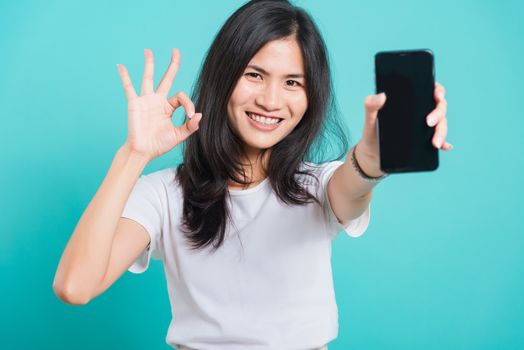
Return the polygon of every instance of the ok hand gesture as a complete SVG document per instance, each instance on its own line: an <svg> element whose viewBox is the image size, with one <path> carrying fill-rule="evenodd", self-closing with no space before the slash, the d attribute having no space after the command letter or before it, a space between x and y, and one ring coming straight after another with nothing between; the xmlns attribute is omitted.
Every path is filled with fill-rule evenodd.
<svg viewBox="0 0 524 350"><path fill-rule="evenodd" d="M154 64L153 52L149 49L145 49L145 67L142 82L140 96L137 96L127 70L123 64L117 65L128 102L128 134L126 142L131 151L135 152L151 160L169 151L182 142L198 129L202 114L196 113L194 104L184 92L180 92L168 99L167 95L172 85L180 64L180 53L178 49L173 49L171 62L155 92L153 88ZM189 119L181 127L175 127L172 122L172 114L182 105Z"/></svg>

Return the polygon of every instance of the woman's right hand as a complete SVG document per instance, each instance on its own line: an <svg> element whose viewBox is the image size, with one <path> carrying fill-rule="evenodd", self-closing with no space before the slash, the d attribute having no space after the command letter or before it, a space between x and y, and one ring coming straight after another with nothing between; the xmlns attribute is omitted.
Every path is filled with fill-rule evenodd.
<svg viewBox="0 0 524 350"><path fill-rule="evenodd" d="M131 151L147 158L149 161L171 150L197 130L202 114L196 113L194 104L185 93L180 92L168 99L167 97L180 64L180 53L178 49L173 49L171 62L156 91L153 90L154 60L151 49L145 49L145 67L143 76L140 96L137 96L127 70L123 64L117 65L122 82L128 101L128 136L125 144ZM175 127L172 122L172 113L182 105L188 118L181 127Z"/></svg>

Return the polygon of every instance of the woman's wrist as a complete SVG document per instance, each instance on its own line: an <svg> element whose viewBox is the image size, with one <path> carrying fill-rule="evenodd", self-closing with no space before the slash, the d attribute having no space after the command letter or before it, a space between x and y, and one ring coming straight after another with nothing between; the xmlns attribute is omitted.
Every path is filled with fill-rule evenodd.
<svg viewBox="0 0 524 350"><path fill-rule="evenodd" d="M370 157L365 151L361 151L357 144L351 150L352 154L350 155L352 164L354 168L363 180L370 182L376 182L381 180L389 175L380 170L380 159L376 157Z"/></svg>
<svg viewBox="0 0 524 350"><path fill-rule="evenodd" d="M127 142L126 141L119 149L117 153L123 158L130 162L145 167L151 161L150 157L135 151L131 148Z"/></svg>

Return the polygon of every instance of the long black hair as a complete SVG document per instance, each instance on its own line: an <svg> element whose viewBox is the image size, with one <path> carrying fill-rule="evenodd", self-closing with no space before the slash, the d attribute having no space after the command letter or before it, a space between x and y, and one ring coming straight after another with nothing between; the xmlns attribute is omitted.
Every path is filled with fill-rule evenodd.
<svg viewBox="0 0 524 350"><path fill-rule="evenodd" d="M231 217L227 202L228 182L232 180L243 185L250 183L245 174L241 160L247 159L240 138L234 133L227 116L227 104L238 81L252 57L267 43L274 40L292 37L298 42L303 56L308 106L303 118L291 133L272 147L265 171L272 187L279 199L287 205L304 205L312 202L321 203L297 180L296 175L314 176L310 170L299 168L303 161L318 163L325 161L324 156L334 141L340 152L335 159L341 159L348 151L348 143L345 131L336 117L336 104L333 94L327 51L319 31L311 17L302 9L285 0L251 0L232 14L218 33L208 51L192 95L196 108L203 116L197 132L190 137L184 145L184 161L178 167L176 177L180 184L183 194L183 208L182 229L189 241L191 248L196 250L212 244L217 250L223 242L228 221ZM330 130L335 132L335 137L328 136Z"/></svg>

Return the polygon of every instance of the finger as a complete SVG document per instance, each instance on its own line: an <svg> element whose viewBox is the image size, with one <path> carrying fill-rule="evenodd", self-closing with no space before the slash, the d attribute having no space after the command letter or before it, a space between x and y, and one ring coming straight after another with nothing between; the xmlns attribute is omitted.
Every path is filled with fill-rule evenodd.
<svg viewBox="0 0 524 350"><path fill-rule="evenodd" d="M191 119L192 117L195 113L195 107L193 103L189 97L183 92L180 92L175 95L169 98L168 101L169 103L173 108L175 110L182 105L186 113L186 116Z"/></svg>
<svg viewBox="0 0 524 350"><path fill-rule="evenodd" d="M428 126L432 127L439 123L442 119L446 118L447 110L447 100L443 99L438 104L436 108L426 117L426 121L428 125Z"/></svg>
<svg viewBox="0 0 524 350"><path fill-rule="evenodd" d="M145 60L145 65L144 72L142 80L141 92L141 96L143 95L150 94L154 93L153 89L154 69L154 59L152 51L147 48L144 50Z"/></svg>
<svg viewBox="0 0 524 350"><path fill-rule="evenodd" d="M446 151L451 150L454 148L453 145L447 142L445 142L442 147L441 149Z"/></svg>
<svg viewBox="0 0 524 350"><path fill-rule="evenodd" d="M166 95L168 94L171 87L175 78L180 65L180 52L177 48L173 49L171 61L166 72L163 77L157 89L157 93L160 93Z"/></svg>
<svg viewBox="0 0 524 350"><path fill-rule="evenodd" d="M434 136L432 140L433 146L440 149L444 142L447 135L447 118L444 118L436 125L435 130Z"/></svg>
<svg viewBox="0 0 524 350"><path fill-rule="evenodd" d="M175 129L176 139L177 137L178 142L182 142L186 139L197 130L198 130L200 121L202 117L202 113L198 113L194 114L193 118L189 119L181 126Z"/></svg>
<svg viewBox="0 0 524 350"><path fill-rule="evenodd" d="M385 93L382 93L374 95L368 95L365 100L365 123L363 133L363 137L373 141L377 136L377 118L378 112L384 105L386 101L386 97Z"/></svg>
<svg viewBox="0 0 524 350"><path fill-rule="evenodd" d="M380 109L381 109L386 101L386 97L385 93L379 93L381 94L372 95L368 95L365 100L366 119L369 121L374 122L377 116L379 108Z"/></svg>
<svg viewBox="0 0 524 350"><path fill-rule="evenodd" d="M117 64L117 68L119 72L124 90L126 95L128 99L129 100L137 97L137 95L132 83L128 72L126 68L123 64Z"/></svg>
<svg viewBox="0 0 524 350"><path fill-rule="evenodd" d="M445 89L440 83L436 82L435 85L434 94L435 100L436 98L437 103L444 99L445 95Z"/></svg>

